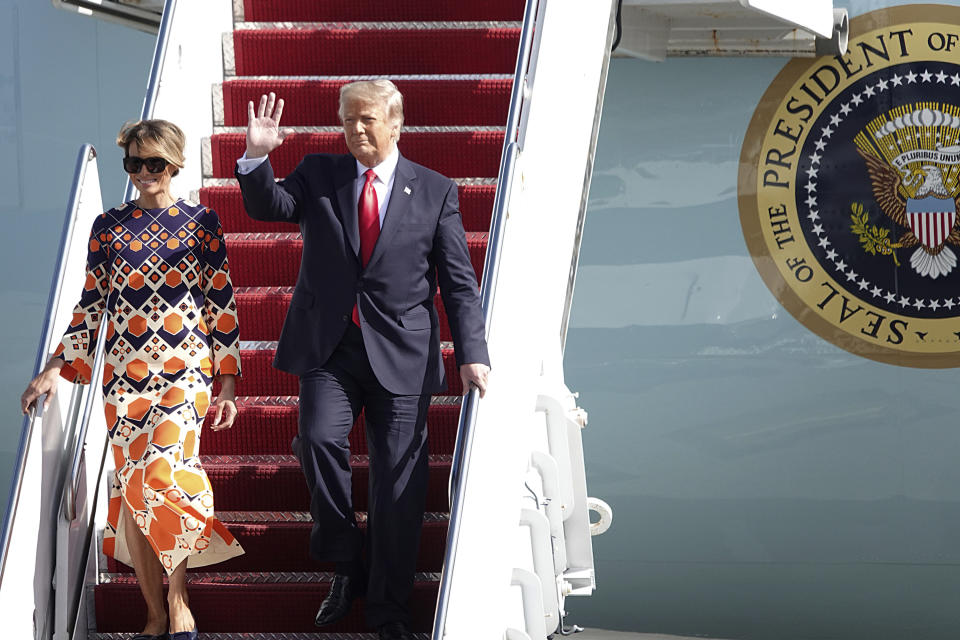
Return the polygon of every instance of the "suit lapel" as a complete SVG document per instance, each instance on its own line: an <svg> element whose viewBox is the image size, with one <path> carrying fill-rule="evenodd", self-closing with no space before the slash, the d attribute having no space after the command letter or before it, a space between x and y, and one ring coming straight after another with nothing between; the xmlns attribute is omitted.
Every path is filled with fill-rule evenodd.
<svg viewBox="0 0 960 640"><path fill-rule="evenodd" d="M359 233L357 204L355 200L356 175L356 162L352 155L347 154L338 169L335 185L337 199L340 211L341 221L346 237L354 255L359 259Z"/></svg>
<svg viewBox="0 0 960 640"><path fill-rule="evenodd" d="M411 207L412 197L416 190L415 184L417 177L411 162L401 155L398 161L394 182L383 224L368 265L367 269L372 268L388 246Z"/></svg>

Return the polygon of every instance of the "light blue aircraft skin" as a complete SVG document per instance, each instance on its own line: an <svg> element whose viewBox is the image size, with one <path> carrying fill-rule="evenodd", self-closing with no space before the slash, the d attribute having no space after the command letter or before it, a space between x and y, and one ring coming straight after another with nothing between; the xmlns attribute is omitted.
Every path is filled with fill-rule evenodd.
<svg viewBox="0 0 960 640"><path fill-rule="evenodd" d="M738 216L737 181L741 145L755 107L786 59L670 59L662 64L615 57L611 62L565 360L568 384L591 415L584 439L590 493L605 498L614 509L614 526L594 543L599 590L592 598L568 600L572 621L594 627L722 638L793 640L957 639L960 635L960 393L956 370L906 368L874 362L844 351L815 335L785 310L761 280L745 245ZM900 3L864 0L835 3L849 8L851 16Z"/></svg>

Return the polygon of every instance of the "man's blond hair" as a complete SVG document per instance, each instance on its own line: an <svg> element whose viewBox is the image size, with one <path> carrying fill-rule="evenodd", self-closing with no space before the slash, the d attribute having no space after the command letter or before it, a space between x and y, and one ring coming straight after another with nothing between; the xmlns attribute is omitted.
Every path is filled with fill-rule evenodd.
<svg viewBox="0 0 960 640"><path fill-rule="evenodd" d="M364 100L382 104L388 119L390 123L402 128L404 116L403 111L403 97L393 82L387 79L356 81L343 85L340 90L339 107L338 114L342 123L344 116L345 105L348 101L356 99Z"/></svg>

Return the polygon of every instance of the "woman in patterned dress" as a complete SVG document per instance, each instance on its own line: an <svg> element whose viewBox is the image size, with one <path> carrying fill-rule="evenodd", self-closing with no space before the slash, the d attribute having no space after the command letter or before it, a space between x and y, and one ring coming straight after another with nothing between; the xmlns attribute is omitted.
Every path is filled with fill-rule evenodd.
<svg viewBox="0 0 960 640"><path fill-rule="evenodd" d="M134 567L149 614L140 640L195 640L196 626L190 611L185 586L185 568L212 564L244 553L241 547L214 515L212 489L198 457L201 424L209 406L213 379L221 384L212 429L228 429L236 419L235 378L240 372L236 309L221 226L215 211L170 195L170 181L184 165L184 135L177 126L162 120L145 120L124 127L116 142L125 150L124 165L140 196L97 217L90 234L85 287L63 340L42 373L32 381L20 400L25 414L43 393L45 409L56 389L57 375L80 384L90 383L101 316L106 315L106 349L102 382L106 416L115 467L103 552ZM168 615L164 608L162 577L168 575Z"/></svg>

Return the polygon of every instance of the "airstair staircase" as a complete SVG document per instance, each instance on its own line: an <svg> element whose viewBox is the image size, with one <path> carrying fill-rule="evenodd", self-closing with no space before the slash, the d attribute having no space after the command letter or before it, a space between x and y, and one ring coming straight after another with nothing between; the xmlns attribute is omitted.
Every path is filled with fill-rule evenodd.
<svg viewBox="0 0 960 640"><path fill-rule="evenodd" d="M195 182L183 171L178 187L219 213L225 231L240 323L243 375L237 386L239 418L231 431L205 431L200 455L214 488L218 514L247 552L225 563L187 572L191 604L203 638L369 638L359 602L342 622L318 631L311 621L330 584L332 567L316 563L306 554L310 523L307 490L289 444L297 428L297 379L270 367L303 249L296 226L255 222L245 215L232 168L243 151L247 102L273 90L287 102L282 125L295 131L270 157L278 176L288 174L306 152L346 152L337 117L338 89L347 80L388 76L405 96L406 122L398 145L404 155L457 181L467 242L485 305L494 361L494 387L482 404L474 391L464 399L441 300L437 297L449 390L433 398L429 413L430 481L412 610L414 630L423 638L542 638L561 629L566 596L591 594L595 585L580 435L587 419L562 381L561 350L609 49L613 10L608 0L588 9L564 0L396 1L232 0L231 18L216 4L167 0L143 115L172 119L203 144L188 149L188 166L203 167ZM131 569L101 554L104 474L112 472L104 455L99 390L65 384L48 414L26 420L11 515L4 530L0 608L21 638L31 626L34 638L120 640L138 631L146 613ZM70 279L83 257L85 230L100 204L95 150L82 150L38 366L44 361L79 286ZM540 146L540 165L557 164L560 146L575 159L545 174L522 164L524 132L550 140L550 121L580 121L580 136ZM351 435L355 507L364 526L369 470L362 415ZM546 199L539 220L508 224L520 211L525 179L568 201L560 208ZM560 61L538 107L530 104L539 49ZM213 76L210 128L202 68L215 56L220 67ZM559 286L535 295L516 297L540 279L547 268ZM573 35L591 30L590 56L569 49ZM563 220L564 233L552 235L536 231L553 217ZM563 95L568 86L587 90L572 100ZM512 367L512 354L527 353L523 366ZM210 34L230 19L220 42ZM30 539L30 521L41 523L37 538ZM529 126L539 107L541 129ZM550 339L528 341L540 330Z"/></svg>
<svg viewBox="0 0 960 640"><path fill-rule="evenodd" d="M394 78L405 97L407 117L399 145L405 156L455 179L459 183L469 248L479 281L481 276L523 12L522 1L507 0L479 5L451 0L440 2L281 2L246 0L234 16L234 31L223 36L225 80L213 89L214 133L203 150L204 182L198 199L219 213L226 235L241 332L243 374L237 385L239 416L234 430L205 433L202 461L213 485L218 514L245 548L245 555L188 575L192 607L205 637L235 637L235 633L318 633L311 620L332 579L332 568L308 558L309 496L290 443L297 430L297 378L271 368L275 346L297 276L302 245L297 226L257 222L246 216L233 174L236 159L244 152L248 101L273 90L287 103L282 124L295 131L270 158L278 177L291 172L306 152L346 153L337 117L338 88L349 79L386 75ZM462 397L450 342L443 345L450 390L433 399L428 418L430 445L430 487L413 602L413 630L427 634L432 625L448 524L447 488ZM98 638L111 638L136 629L146 614L130 569L110 559L95 593ZM354 503L361 526L365 519L369 472L362 416L352 432ZM359 601L345 619L323 630L323 634L366 632ZM442 340L451 340L444 318Z"/></svg>

